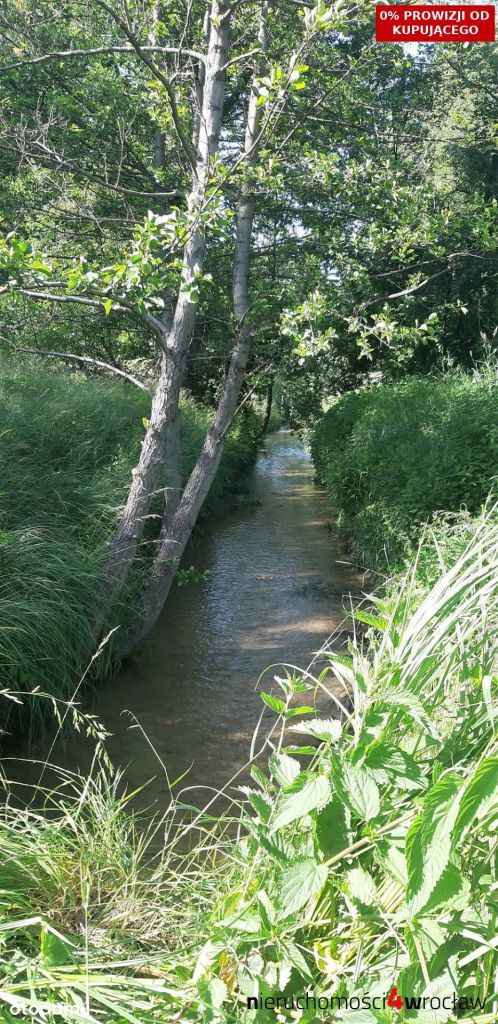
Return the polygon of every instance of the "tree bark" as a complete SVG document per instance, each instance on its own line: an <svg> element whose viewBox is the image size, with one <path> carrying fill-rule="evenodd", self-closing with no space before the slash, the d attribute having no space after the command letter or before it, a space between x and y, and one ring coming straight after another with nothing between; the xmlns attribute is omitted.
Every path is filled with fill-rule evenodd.
<svg viewBox="0 0 498 1024"><path fill-rule="evenodd" d="M268 2L262 2L260 12L259 39L261 54L255 69L248 109L244 148L246 174L241 189L237 212L233 281L233 301L237 327L237 334L228 372L218 407L200 453L177 508L164 522L155 560L142 597L139 622L125 642L125 650L128 654L141 643L152 629L161 611L176 573L179 559L183 553L203 504L213 482L222 456L226 434L234 416L246 368L252 333L248 322L249 302L249 268L251 241L255 207L254 185L252 171L257 155L257 145L262 117L261 108L257 104L257 79L264 75L267 44L267 24Z"/></svg>
<svg viewBox="0 0 498 1024"><path fill-rule="evenodd" d="M197 273L202 271L206 245L201 216L211 171L211 166L218 149L224 98L225 65L228 57L229 28L228 5L224 0L212 0L210 27L199 134L188 205L194 225L184 250L182 279L171 326L164 339L165 354L139 461L132 473L133 480L118 526L108 545L102 573L102 604L96 625L96 633L100 631L105 615L120 596L136 554L160 470L167 458L166 474L173 493L177 491L179 471L178 460L178 405L188 349L195 325L197 301L191 297L189 286Z"/></svg>

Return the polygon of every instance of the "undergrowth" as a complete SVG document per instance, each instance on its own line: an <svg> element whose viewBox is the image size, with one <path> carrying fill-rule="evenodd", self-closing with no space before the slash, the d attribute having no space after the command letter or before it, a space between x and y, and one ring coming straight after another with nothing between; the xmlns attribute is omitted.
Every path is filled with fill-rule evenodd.
<svg viewBox="0 0 498 1024"><path fill-rule="evenodd" d="M423 593L416 560L390 597L374 598L354 615L370 635L356 634L345 657L329 652L327 666L319 677L281 674L264 700L276 715L270 735L253 739L251 784L237 788L225 814L215 819L212 806L199 813L188 807L188 791L173 797L165 814L146 826L130 809L119 780L98 760L90 778L62 773L57 793L38 787L28 808L18 809L10 798L0 815L0 998L5 1020L121 1022L281 1022L383 1024L413 1019L424 1023L465 1019L490 1024L496 1019L498 994L497 889L498 760L497 737L498 524L495 509L468 532L457 557L450 544L434 555L447 564ZM409 1008L408 999L422 1000L420 1009Z"/></svg>
<svg viewBox="0 0 498 1024"><path fill-rule="evenodd" d="M150 402L142 392L129 385L46 368L37 361L4 359L0 367L0 669L3 685L24 691L38 686L58 696L70 695L88 661L93 643L91 624L96 602L96 582L104 546L111 533L129 485L130 472L137 459ZM237 420L230 434L220 469L205 506L204 515L214 512L221 495L232 486L254 458L257 420L251 410ZM181 406L184 475L193 467L212 413L185 395ZM112 642L104 648L95 667L102 678L115 666L116 649ZM32 706L35 726L40 704L36 700Z"/></svg>
<svg viewBox="0 0 498 1024"><path fill-rule="evenodd" d="M339 515L339 521L353 541L359 558L369 568L377 567L392 572L402 567L413 554L419 539L421 527L437 512L457 513L464 507L471 515L478 512L495 483L498 472L498 378L496 369L486 368L471 374L455 372L429 377L416 377L347 394L337 400L316 426L311 439L312 454L317 473L326 485Z"/></svg>

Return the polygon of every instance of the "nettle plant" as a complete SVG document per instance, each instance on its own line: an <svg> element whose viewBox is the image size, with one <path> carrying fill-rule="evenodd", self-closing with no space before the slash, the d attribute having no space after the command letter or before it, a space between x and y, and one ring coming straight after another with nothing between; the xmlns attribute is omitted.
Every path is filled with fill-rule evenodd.
<svg viewBox="0 0 498 1024"><path fill-rule="evenodd" d="M422 601L417 596L413 571L394 600L371 599L372 611L356 611L355 619L369 627L368 653L356 639L347 657L331 655L329 667L317 678L278 678L281 695L263 694L264 701L279 715L266 771L256 764L252 769L254 785L245 788L249 807L244 819L247 835L237 848L242 880L217 909L211 937L198 959L204 984L208 975L221 1007L232 999L245 1005L247 998L310 993L324 996L387 997L395 985L401 997L426 997L426 1009L416 1010L416 1020L443 1020L467 1015L479 999L486 1011L479 1019L494 1020L498 962L496 825L498 820L498 752L495 732L496 700L496 648L492 642L498 599L498 528L480 531L461 557ZM329 670L344 687L345 699L329 694L340 717L317 717L315 693L328 689ZM399 1000L392 1009L361 1009L350 1018L360 1023L415 1015ZM291 1019L310 1021L331 1019L312 1008L300 1010ZM446 1009L430 1009L429 999L446 997ZM246 1020L278 1019L264 1012ZM452 1007L454 993L461 999L458 1012ZM334 1013L334 1019L351 1016L344 1009Z"/></svg>

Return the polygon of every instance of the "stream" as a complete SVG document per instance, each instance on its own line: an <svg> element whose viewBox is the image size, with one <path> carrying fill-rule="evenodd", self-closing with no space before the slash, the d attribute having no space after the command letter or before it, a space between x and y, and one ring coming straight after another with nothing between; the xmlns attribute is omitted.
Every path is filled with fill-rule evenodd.
<svg viewBox="0 0 498 1024"><path fill-rule="evenodd" d="M125 768L128 787L145 786L146 803L164 805L169 790L163 766L172 780L188 771L181 786L196 787L188 794L193 803L206 802L213 788L222 788L246 763L254 728L264 707L258 690L280 692L274 677L282 661L305 669L332 633L334 649L341 649L351 624L345 615L349 594L359 594L362 581L347 560L331 515L326 493L313 482L313 467L304 445L293 432L284 430L266 436L246 485L243 504L203 527L187 557L187 563L210 572L204 581L174 587L159 621L136 659L128 662L115 681L95 694L91 710L112 734L107 744L112 762ZM89 743L73 735L63 752L56 751L52 759L72 770L89 768ZM266 708L264 723L270 725L276 716Z"/></svg>

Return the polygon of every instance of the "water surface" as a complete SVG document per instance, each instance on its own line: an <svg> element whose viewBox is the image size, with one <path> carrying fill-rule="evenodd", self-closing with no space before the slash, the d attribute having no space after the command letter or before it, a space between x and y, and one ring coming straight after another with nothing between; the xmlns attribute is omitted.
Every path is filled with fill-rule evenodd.
<svg viewBox="0 0 498 1024"><path fill-rule="evenodd" d="M347 561L332 519L325 492L315 485L309 456L296 434L286 430L265 437L241 505L206 527L188 554L187 563L210 572L207 580L180 587L175 585L157 625L137 657L123 668L117 679L96 694L92 709L112 734L107 746L113 763L125 767L128 785L134 788L154 779L147 788L147 802L165 803L169 789L158 759L162 760L171 780L188 770L187 784L220 788L246 763L253 731L263 706L258 690L280 691L273 678L276 667L258 679L268 666L283 662L306 668L332 632L343 630L333 641L336 647L343 643L348 594L360 592L360 580ZM71 736L62 757L67 768L89 768L90 748L81 738ZM204 802L209 794L199 789L189 798ZM60 751L53 758L60 764Z"/></svg>

